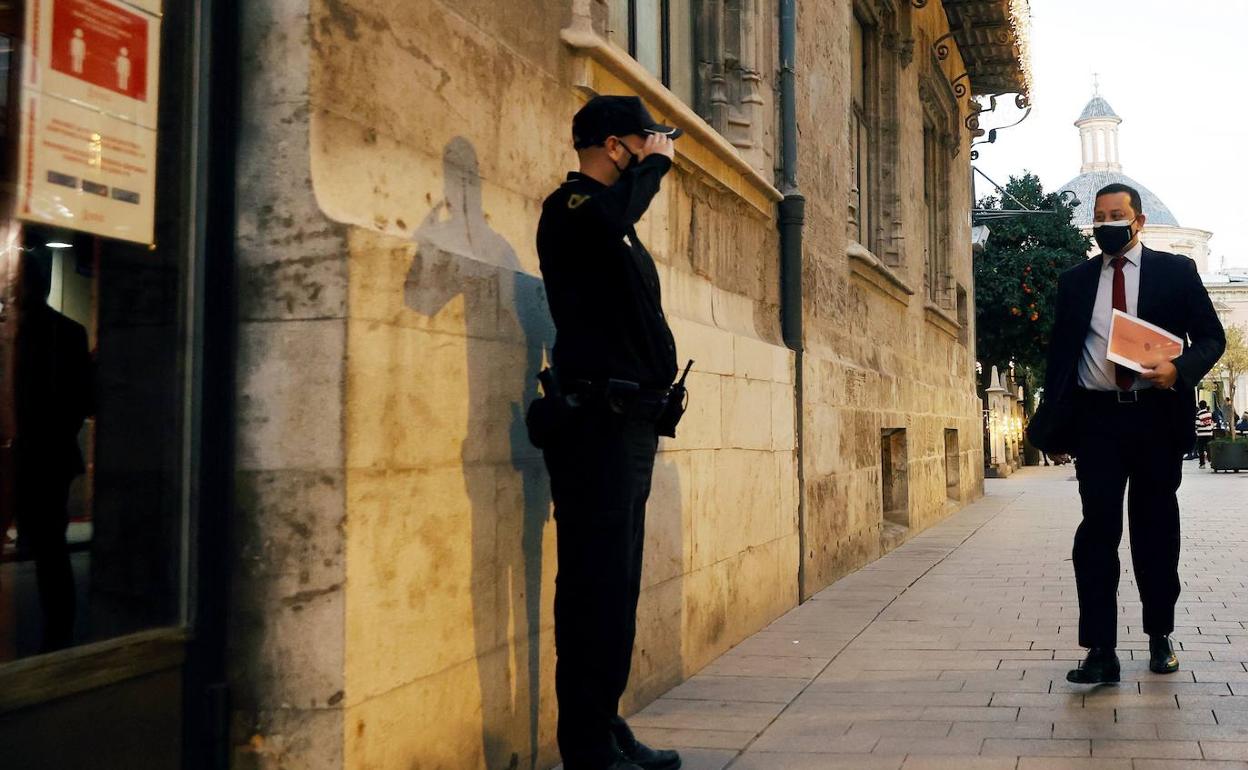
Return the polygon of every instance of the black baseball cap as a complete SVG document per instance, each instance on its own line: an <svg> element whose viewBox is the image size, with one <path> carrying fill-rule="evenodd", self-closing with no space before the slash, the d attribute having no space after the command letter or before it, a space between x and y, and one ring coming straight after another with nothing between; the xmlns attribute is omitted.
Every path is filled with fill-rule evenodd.
<svg viewBox="0 0 1248 770"><path fill-rule="evenodd" d="M683 130L655 122L639 97L598 95L592 98L573 116L572 127L574 148L581 149L601 144L610 136L623 136L631 134L644 135L648 133L664 134L673 140L683 135Z"/></svg>

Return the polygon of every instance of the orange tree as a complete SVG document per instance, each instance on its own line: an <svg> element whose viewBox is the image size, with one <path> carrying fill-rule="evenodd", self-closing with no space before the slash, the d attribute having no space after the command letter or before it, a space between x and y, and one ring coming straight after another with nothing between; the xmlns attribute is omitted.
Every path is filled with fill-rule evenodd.
<svg viewBox="0 0 1248 770"><path fill-rule="evenodd" d="M1053 213L1030 213L991 219L987 223L991 231L983 250L974 260L977 337L977 357L987 372L994 364L1004 372L1012 361L1029 394L1043 379L1049 335L1053 324L1058 275L1085 259L1091 242L1071 221L1074 210L1056 193L1046 194L1035 174L1025 173L1017 178L1012 176L1004 188L1008 195L992 196L980 200L978 208L993 211L1029 210Z"/></svg>

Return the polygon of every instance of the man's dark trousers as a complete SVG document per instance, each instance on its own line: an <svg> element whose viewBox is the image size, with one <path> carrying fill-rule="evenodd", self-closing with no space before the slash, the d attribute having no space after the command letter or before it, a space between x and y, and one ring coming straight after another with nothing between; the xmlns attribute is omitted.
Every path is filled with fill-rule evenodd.
<svg viewBox="0 0 1248 770"><path fill-rule="evenodd" d="M613 413L605 405L585 405L574 410L568 432L543 452L550 475L557 531L558 569L554 607L556 654L556 693L558 701L558 741L566 768L602 767L609 763L614 746L613 729L619 729L618 702L628 682L636 627L635 619L641 582L645 511L658 444L655 422Z"/></svg>
<svg viewBox="0 0 1248 770"><path fill-rule="evenodd" d="M1181 482L1183 448L1158 429L1180 398L1176 392L1141 392L1136 403L1118 403L1118 394L1075 391L1075 409L1080 429L1077 456L1077 475L1084 517L1074 537L1073 558L1080 607L1079 644L1085 647L1115 647L1117 639L1117 591L1121 570L1118 553L1123 524L1123 498L1126 491L1133 570L1143 606L1143 630L1150 635L1164 635L1173 632L1175 604L1180 592L1178 565L1180 542L1179 511L1176 494Z"/></svg>

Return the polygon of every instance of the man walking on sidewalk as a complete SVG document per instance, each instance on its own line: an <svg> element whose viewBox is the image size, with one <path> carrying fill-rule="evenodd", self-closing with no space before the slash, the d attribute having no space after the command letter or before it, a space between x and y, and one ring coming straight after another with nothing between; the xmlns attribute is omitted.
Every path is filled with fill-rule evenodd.
<svg viewBox="0 0 1248 770"><path fill-rule="evenodd" d="M1127 499L1133 567L1143 607L1143 627L1150 640L1150 670L1159 673L1175 672L1179 665L1169 636L1173 630L1175 605L1180 592L1178 570L1180 535L1177 493L1182 474L1182 457L1192 447L1196 385L1220 358L1225 346L1225 334L1192 259L1143 247L1138 237L1146 222L1138 191L1121 183L1102 187L1095 198L1094 237L1102 253L1060 275L1042 404L1027 431L1032 443L1045 452L1075 455L1083 518L1074 538L1073 558L1080 609L1079 644L1089 650L1084 661L1067 675L1068 681L1089 684L1120 681L1120 665L1116 653L1119 560L1124 492ZM1107 360L1110 325L1115 309L1136 316L1190 342L1178 357L1141 374Z"/></svg>

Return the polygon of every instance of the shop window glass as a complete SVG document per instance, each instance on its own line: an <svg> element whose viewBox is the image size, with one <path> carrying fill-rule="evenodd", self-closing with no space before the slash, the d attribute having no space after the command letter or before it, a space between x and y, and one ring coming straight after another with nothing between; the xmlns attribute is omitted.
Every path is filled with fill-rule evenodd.
<svg viewBox="0 0 1248 770"><path fill-rule="evenodd" d="M186 174L182 172L182 105L172 96L157 100L158 144L151 148L156 182L153 243L133 242L77 231L71 218L45 223L17 220L15 198L20 84L20 23L10 23L0 49L3 143L3 190L0 194L0 405L0 662L182 622L184 378L188 336L186 318L187 272L182 244ZM49 162L61 179L73 178L77 193L103 195L98 163L75 163L73 150L109 141L109 127L102 123L95 136L62 132L56 139L70 149ZM179 57L186 48L165 36L159 82L175 84L186 65ZM85 110L84 125L95 119Z"/></svg>

